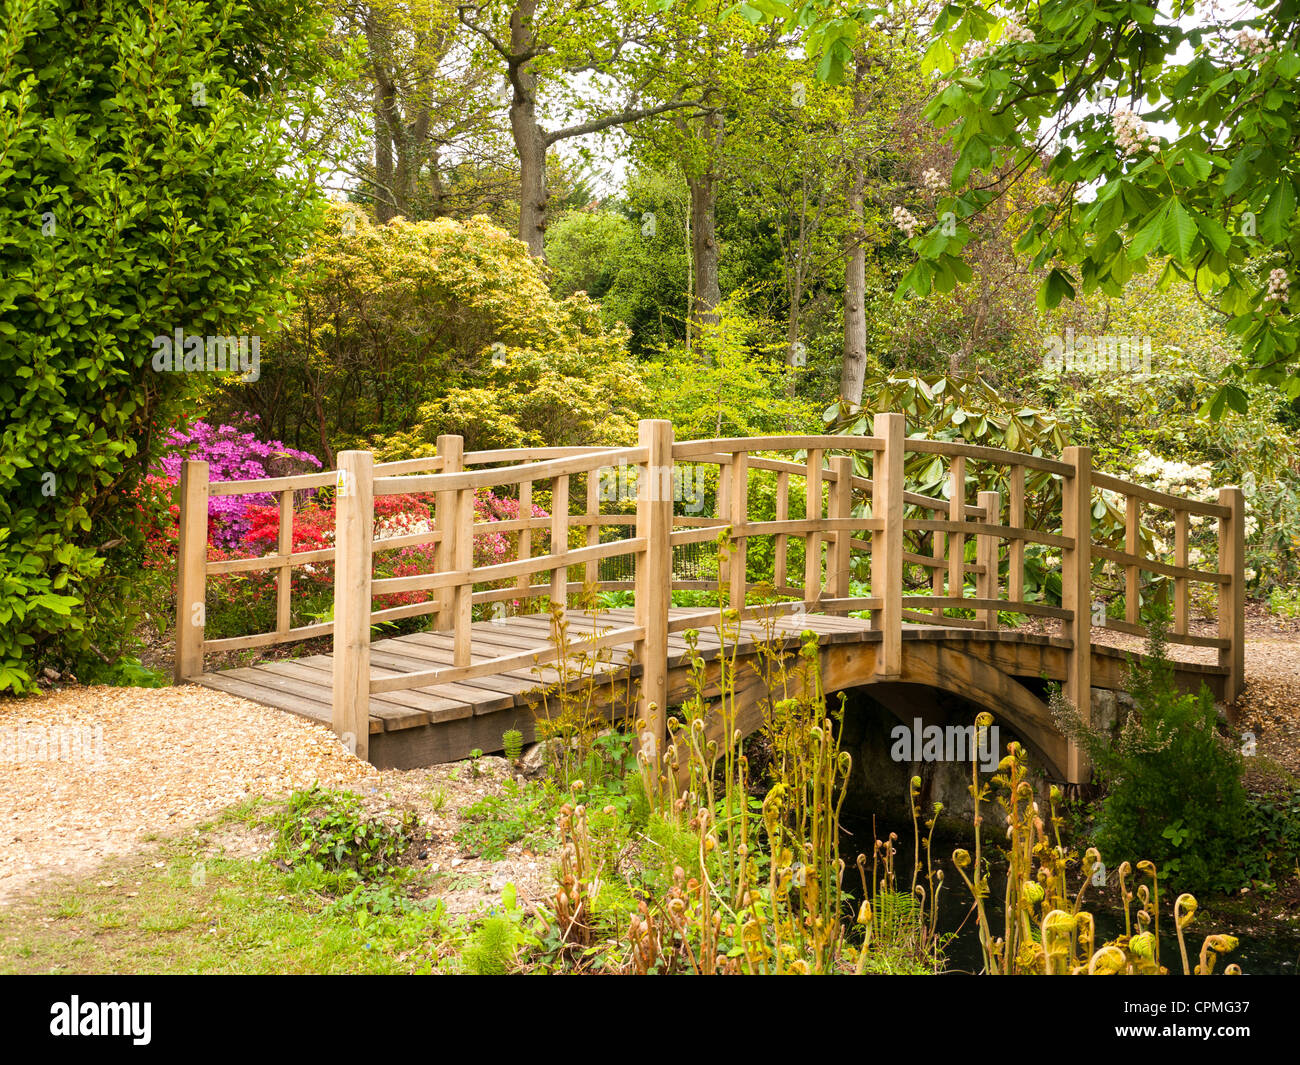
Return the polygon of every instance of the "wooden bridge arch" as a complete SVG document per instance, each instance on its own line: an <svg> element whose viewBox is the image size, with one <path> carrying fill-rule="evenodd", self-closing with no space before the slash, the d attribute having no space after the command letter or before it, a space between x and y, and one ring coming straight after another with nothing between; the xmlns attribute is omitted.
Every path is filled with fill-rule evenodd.
<svg viewBox="0 0 1300 1065"><path fill-rule="evenodd" d="M432 457L376 465L368 452L342 452L337 471L256 481L210 482L205 462L186 461L181 475L175 675L330 723L362 756L387 765L427 764L500 748L501 733L513 726L530 735L536 688L571 673L575 647L611 682L636 681L643 744L664 746L666 710L680 698L688 630L699 631L700 655L756 654L756 640L775 631L793 647L802 631L818 632L827 692L869 684L921 684L959 694L1008 722L1061 778L1078 783L1088 775L1080 753L1056 731L1043 703L1020 679L1044 677L1061 682L1067 697L1087 717L1092 687L1119 687L1124 656L1094 640L1095 630L1145 635L1139 606L1144 574L1172 590L1171 642L1217 649L1217 665L1177 665L1180 683L1206 682L1230 704L1243 686L1244 500L1239 488L1220 488L1214 503L1161 493L1093 470L1090 449L1071 446L1060 459L907 436L903 414L882 414L869 437L808 435L674 442L668 421L642 421L637 447L514 449L465 454L460 437L442 436ZM208 498L249 493L278 495L281 519L277 550L270 556L207 560ZM276 628L271 632L213 640L203 635L208 578L221 573L269 571L276 572ZM293 551L293 494L321 487L335 490L336 534L332 549ZM335 565L334 620L293 626L291 575L295 566ZM334 653L211 672L203 669L206 654L261 647L330 635ZM376 527L375 497L408 494L435 499L430 527L397 533ZM724 529L731 539L715 581L680 571L673 554L715 540ZM719 609L673 607L673 594L712 588L738 610L732 646L716 633ZM435 548L430 572L375 577L375 556L424 544ZM1094 539L1093 514L1101 492L1123 500L1123 547ZM1218 626L1213 637L1190 632L1191 589L1200 582L1217 588ZM1123 585L1125 617L1094 612L1093 581L1108 568ZM1060 578L1059 604L1026 593L1026 550ZM1216 523L1217 562L1212 570L1189 565L1193 521ZM903 482L908 461L941 467L946 497L910 493ZM1159 551L1141 525L1144 507L1172 515L1173 552ZM502 490L518 515L478 520L474 503L482 490ZM432 614L432 631L376 639L375 624ZM513 560L476 565L475 536L506 537ZM575 604L589 592L631 592L632 606L586 611ZM1059 623L1059 636L1006 628L1000 612ZM537 604L544 599L559 608L572 639L561 647ZM763 694L751 679L743 695L751 720ZM754 514L758 485L773 498L771 517ZM545 514L533 513L538 484L550 485ZM683 499L685 482L707 483L712 491ZM601 570L618 558L632 563L632 575ZM770 565L749 567L750 551L770 557ZM424 595L412 602L383 606L386 597Z"/></svg>

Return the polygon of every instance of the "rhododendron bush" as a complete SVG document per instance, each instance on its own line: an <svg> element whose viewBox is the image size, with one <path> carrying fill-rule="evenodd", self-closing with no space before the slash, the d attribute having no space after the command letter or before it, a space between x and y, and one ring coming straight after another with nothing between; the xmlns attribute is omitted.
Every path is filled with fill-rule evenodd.
<svg viewBox="0 0 1300 1065"><path fill-rule="evenodd" d="M157 516L149 540L148 566L154 571L174 569L179 513L174 494L182 462L187 458L206 460L213 481L277 477L321 468L318 458L275 441L259 441L251 428L257 419L250 417L243 426L197 424L187 433L173 432L159 472L149 477L141 489L141 507ZM280 511L275 495L264 493L210 499L208 557L211 562L273 554L278 550ZM376 496L374 575L377 579L433 572L437 565L435 544L411 545L385 550L383 541L434 531L434 496L405 494ZM276 573L269 571L217 574L208 579L207 636L214 639L274 629L276 608ZM335 507L332 488L295 493L291 550L300 554L334 547ZM292 624L296 627L332 617L334 563L321 561L293 567L291 579ZM474 566L486 567L515 559L519 534L482 531L474 536ZM475 523L511 522L521 516L518 500L479 489L475 501ZM376 596L375 610L428 600L427 591ZM537 518L549 517L543 508L533 505L530 513Z"/></svg>
<svg viewBox="0 0 1300 1065"><path fill-rule="evenodd" d="M202 420L195 422L188 433L173 429L167 433L167 447L160 464L164 477L173 482L178 481L183 462L188 459L206 461L209 465L209 480L214 481L252 480L313 472L321 468L321 461L309 453L288 447L279 441L261 441L256 435L257 415L245 414L240 417L240 425L212 425ZM212 496L209 501L209 540L220 547L233 547L242 543L252 527L252 511L275 502L269 493L234 496Z"/></svg>

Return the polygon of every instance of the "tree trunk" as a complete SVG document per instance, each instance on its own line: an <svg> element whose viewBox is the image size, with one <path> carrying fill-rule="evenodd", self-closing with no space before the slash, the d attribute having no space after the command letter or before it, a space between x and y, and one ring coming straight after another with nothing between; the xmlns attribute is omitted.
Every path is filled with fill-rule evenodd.
<svg viewBox="0 0 1300 1065"><path fill-rule="evenodd" d="M849 230L845 255L844 339L840 389L841 400L852 407L861 406L866 368L865 270L866 246L864 199L866 172L865 160L855 153L848 197L848 210L852 223ZM860 121L865 118L869 104L863 80L868 65L861 57L856 65L857 82L853 96L855 120Z"/></svg>
<svg viewBox="0 0 1300 1065"><path fill-rule="evenodd" d="M548 197L546 167L546 135L536 116L537 80L529 59L509 64L508 75L513 91L509 112L510 126L520 165L520 210L518 236L534 257L543 257ZM524 0L512 9L510 21L510 48L515 57L527 54L532 42L532 29L536 5L534 0Z"/></svg>
<svg viewBox="0 0 1300 1065"><path fill-rule="evenodd" d="M389 120L394 101L390 86L387 90L382 82L377 82L375 90L374 123L376 189L375 194L375 213L377 221L381 224L388 222L396 213L391 201L394 175L393 148Z"/></svg>
<svg viewBox="0 0 1300 1065"><path fill-rule="evenodd" d="M718 320L717 307L721 300L718 272L718 248L716 236L716 175L709 173L699 178L688 178L690 197L691 243L692 270L694 278L694 298L690 319L697 325L716 324Z"/></svg>

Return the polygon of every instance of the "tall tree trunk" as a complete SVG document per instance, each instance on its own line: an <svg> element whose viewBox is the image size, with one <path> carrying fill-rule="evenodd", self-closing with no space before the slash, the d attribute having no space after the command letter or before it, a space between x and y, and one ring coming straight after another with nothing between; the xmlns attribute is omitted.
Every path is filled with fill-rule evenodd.
<svg viewBox="0 0 1300 1065"><path fill-rule="evenodd" d="M866 163L860 155L855 154L848 198L848 209L852 223L849 230L845 255L844 337L840 390L841 400L854 408L861 405L866 368L865 269L866 247L864 202ZM868 63L860 57L856 65L857 82L853 96L855 120L864 120L868 107L868 98L863 83Z"/></svg>
<svg viewBox="0 0 1300 1065"><path fill-rule="evenodd" d="M381 224L390 221L396 212L391 201L394 178L393 146L389 118L394 102L391 86L385 87L384 82L377 82L375 90L374 123L376 190L375 201L375 213L377 221Z"/></svg>
<svg viewBox="0 0 1300 1065"><path fill-rule="evenodd" d="M718 320L717 307L721 300L718 272L718 248L716 236L716 176L710 172L698 178L687 178L690 193L691 257L694 280L694 299L690 318L695 325L716 324Z"/></svg>
<svg viewBox="0 0 1300 1065"><path fill-rule="evenodd" d="M520 163L520 210L518 236L534 257L543 257L548 197L546 167L546 135L536 116L537 79L529 60L509 63L508 75L513 91L509 112L511 131ZM532 30L536 5L535 0L523 0L513 8L510 20L510 49L515 56L527 55L532 43Z"/></svg>

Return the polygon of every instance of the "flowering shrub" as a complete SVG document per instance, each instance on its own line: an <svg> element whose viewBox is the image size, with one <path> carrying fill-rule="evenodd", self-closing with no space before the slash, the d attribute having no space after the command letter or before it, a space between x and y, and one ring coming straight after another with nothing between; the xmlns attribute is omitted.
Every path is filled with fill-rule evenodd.
<svg viewBox="0 0 1300 1065"><path fill-rule="evenodd" d="M254 415L243 415L243 426L226 425L214 426L202 420L195 422L188 433L170 429L167 435L167 449L160 462L162 474L172 482L179 480L182 463L187 459L207 461L211 481L249 480L293 475L321 469L321 461L311 454L288 447L279 441L259 441L254 431L258 418ZM250 508L271 504L275 501L269 493L234 496L215 496L209 500L209 541L219 547L232 548L244 542L252 526Z"/></svg>

